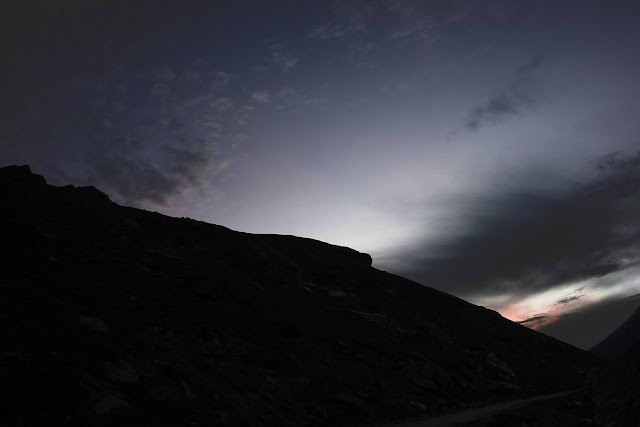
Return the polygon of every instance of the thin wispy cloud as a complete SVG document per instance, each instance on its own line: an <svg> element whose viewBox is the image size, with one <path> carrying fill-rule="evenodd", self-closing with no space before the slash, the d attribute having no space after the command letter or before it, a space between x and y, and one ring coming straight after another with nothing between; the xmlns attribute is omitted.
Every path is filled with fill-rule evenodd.
<svg viewBox="0 0 640 427"><path fill-rule="evenodd" d="M334 38L338 38L342 37L351 32L351 28L342 26L336 23L329 23L318 26L314 28L309 32L308 36L313 39L320 39L325 40Z"/></svg>
<svg viewBox="0 0 640 427"><path fill-rule="evenodd" d="M528 87L528 84L533 74L542 64L541 58L534 58L529 62L521 66L517 69L511 82L502 90L490 98L483 104L473 109L464 125L467 130L476 131L485 126L499 123L509 118L523 113L530 108L534 101L534 97Z"/></svg>
<svg viewBox="0 0 640 427"><path fill-rule="evenodd" d="M229 73L224 72L220 71L215 72L210 73L211 82L211 86L214 91L221 91L225 89L230 83L233 76Z"/></svg>
<svg viewBox="0 0 640 427"><path fill-rule="evenodd" d="M304 101L304 104L311 105L319 105L328 103L328 99L326 98L312 98Z"/></svg>
<svg viewBox="0 0 640 427"><path fill-rule="evenodd" d="M270 47L271 53L271 57L272 61L280 67L284 72L288 71L294 67L298 63L299 59L289 52L286 51L284 45L280 44L272 44Z"/></svg>
<svg viewBox="0 0 640 427"><path fill-rule="evenodd" d="M217 113L223 113L230 112L234 110L234 101L226 97L218 97L220 98L215 98L209 102L209 106Z"/></svg>
<svg viewBox="0 0 640 427"><path fill-rule="evenodd" d="M153 74L157 80L167 82L173 81L176 76L172 68L168 64L164 64L153 69Z"/></svg>
<svg viewBox="0 0 640 427"><path fill-rule="evenodd" d="M585 290L586 286L585 287L584 285L564 296L558 300L557 300L555 304L558 305L567 305L573 302L579 301L584 295L583 291Z"/></svg>
<svg viewBox="0 0 640 427"><path fill-rule="evenodd" d="M375 2L368 2L345 1L336 4L333 9L333 20L323 23L312 28L308 34L309 38L325 40L339 38L369 31L369 24L375 14L378 7Z"/></svg>
<svg viewBox="0 0 640 427"><path fill-rule="evenodd" d="M271 99L271 94L269 90L258 90L254 92L253 92L251 96L251 100L259 104L265 104L270 103Z"/></svg>
<svg viewBox="0 0 640 427"><path fill-rule="evenodd" d="M577 296L565 297L560 299L555 303L557 304L566 305L572 302L580 300L582 298L582 294Z"/></svg>

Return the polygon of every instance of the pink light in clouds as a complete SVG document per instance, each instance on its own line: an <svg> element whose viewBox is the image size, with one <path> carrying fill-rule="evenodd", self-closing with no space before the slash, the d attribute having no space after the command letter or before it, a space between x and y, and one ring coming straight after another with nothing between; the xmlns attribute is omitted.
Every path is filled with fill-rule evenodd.
<svg viewBox="0 0 640 427"><path fill-rule="evenodd" d="M599 277L595 277L559 285L541 292L523 297L514 295L487 298L473 301L476 303L497 311L504 317L515 322L522 322L530 318L530 321L522 324L532 329L537 330L543 326L557 321L560 316L580 311L608 300L620 299L635 295L640 294L640 267L633 267L624 270L618 271Z"/></svg>

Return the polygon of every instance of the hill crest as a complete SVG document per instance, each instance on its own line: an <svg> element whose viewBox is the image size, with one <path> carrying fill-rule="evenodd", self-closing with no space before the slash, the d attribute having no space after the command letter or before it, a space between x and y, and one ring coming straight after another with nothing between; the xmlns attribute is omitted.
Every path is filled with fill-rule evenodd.
<svg viewBox="0 0 640 427"><path fill-rule="evenodd" d="M49 425L63 425L70 418L78 425L139 425L142 421L156 425L203 424L330 425L388 421L432 414L483 403L580 387L595 362L588 353L504 319L499 314L428 287L371 267L371 257L348 248L293 236L244 234L221 226L119 206L94 187L54 187L24 166L0 168L0 185L5 201L0 217L5 229L4 247L9 249L0 288L1 330L8 344L0 365L3 382L14 391L3 410L34 422L47 419Z"/></svg>

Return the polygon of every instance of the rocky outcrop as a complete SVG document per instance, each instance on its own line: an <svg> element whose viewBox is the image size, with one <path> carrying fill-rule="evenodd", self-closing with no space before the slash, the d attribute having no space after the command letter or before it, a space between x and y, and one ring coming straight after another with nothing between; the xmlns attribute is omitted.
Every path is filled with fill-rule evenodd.
<svg viewBox="0 0 640 427"><path fill-rule="evenodd" d="M388 421L440 413L461 407L580 387L595 362L589 354L502 318L496 313L403 278L371 268L371 257L348 248L290 236L252 235L185 218L175 218L118 205L94 188L52 187L26 167L0 168L3 208L0 212L5 256L0 284L0 330L4 342L0 356L0 381L7 397L0 402L0 425L94 425L98 426L177 425L334 425Z"/></svg>

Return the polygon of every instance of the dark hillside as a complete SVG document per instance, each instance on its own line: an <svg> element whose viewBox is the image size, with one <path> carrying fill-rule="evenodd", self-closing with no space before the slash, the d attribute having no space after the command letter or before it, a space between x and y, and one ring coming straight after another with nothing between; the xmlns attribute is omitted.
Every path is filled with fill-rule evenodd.
<svg viewBox="0 0 640 427"><path fill-rule="evenodd" d="M371 257L353 250L293 236L243 234L216 225L119 206L94 187L52 187L25 166L0 168L2 242L4 249L0 287L0 326L3 339L0 354L0 379L5 397L0 404L0 425L46 426L306 425L334 425L385 421L434 414L471 405L579 388L595 363L590 354L506 320L497 313L371 267Z"/></svg>
<svg viewBox="0 0 640 427"><path fill-rule="evenodd" d="M633 426L640 425L640 309L638 309L619 327L601 342L589 350L591 352L607 360L608 364L595 375L592 387L593 399L595 403L595 420L601 425L612 425Z"/></svg>
<svg viewBox="0 0 640 427"><path fill-rule="evenodd" d="M638 308L625 322L602 341L590 349L589 351L603 358L608 359L614 358L622 354L631 348L635 343L640 342L640 308Z"/></svg>

